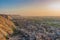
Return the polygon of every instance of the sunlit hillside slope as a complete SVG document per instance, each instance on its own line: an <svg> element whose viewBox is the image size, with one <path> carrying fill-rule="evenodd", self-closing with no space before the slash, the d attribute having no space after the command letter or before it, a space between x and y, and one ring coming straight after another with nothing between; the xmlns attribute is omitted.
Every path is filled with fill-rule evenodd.
<svg viewBox="0 0 60 40"><path fill-rule="evenodd" d="M0 40L8 40L6 38L12 34L13 34L15 27L14 23L11 21L9 16L5 15L0 15Z"/></svg>

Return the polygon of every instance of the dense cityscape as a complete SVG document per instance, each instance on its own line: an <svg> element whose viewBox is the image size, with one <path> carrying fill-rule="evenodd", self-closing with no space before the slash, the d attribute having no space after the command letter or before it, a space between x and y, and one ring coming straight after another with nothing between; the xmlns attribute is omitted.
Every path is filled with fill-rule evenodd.
<svg viewBox="0 0 60 40"><path fill-rule="evenodd" d="M0 40L60 40L60 0L0 0Z"/></svg>
<svg viewBox="0 0 60 40"><path fill-rule="evenodd" d="M9 39L10 40L60 40L60 21L59 17L28 17L14 16L10 16L12 17L12 21L15 23L16 27L15 33L12 35L11 36Z"/></svg>

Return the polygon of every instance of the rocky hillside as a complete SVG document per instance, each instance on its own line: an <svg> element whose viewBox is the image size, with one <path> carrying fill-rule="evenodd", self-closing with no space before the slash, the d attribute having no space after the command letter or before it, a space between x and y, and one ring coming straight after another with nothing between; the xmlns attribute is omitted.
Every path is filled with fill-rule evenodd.
<svg viewBox="0 0 60 40"><path fill-rule="evenodd" d="M0 40L7 40L9 36L13 34L15 29L16 29L16 27L12 21L11 22L10 17L9 19L7 15L0 15Z"/></svg>

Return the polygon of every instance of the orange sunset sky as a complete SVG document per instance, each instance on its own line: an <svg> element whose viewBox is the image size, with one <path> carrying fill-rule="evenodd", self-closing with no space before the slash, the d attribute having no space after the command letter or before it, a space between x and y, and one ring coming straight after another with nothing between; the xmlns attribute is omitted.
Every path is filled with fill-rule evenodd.
<svg viewBox="0 0 60 40"><path fill-rule="evenodd" d="M24 1L24 0L22 1L22 0L21 1L18 1L18 0L13 0L13 1L11 0L10 2L9 1L8 2L7 1L2 1L2 3L0 3L1 4L0 11L1 14L16 14L16 15L21 15L21 16L60 16L60 1L58 1L56 0L56 1L46 1L47 0L39 1L39 0L31 0L31 1L28 1L28 0L27 1ZM16 3L15 1L17 1ZM11 2L12 1L12 2ZM7 2L7 3L6 2ZM8 3L8 4L7 3Z"/></svg>

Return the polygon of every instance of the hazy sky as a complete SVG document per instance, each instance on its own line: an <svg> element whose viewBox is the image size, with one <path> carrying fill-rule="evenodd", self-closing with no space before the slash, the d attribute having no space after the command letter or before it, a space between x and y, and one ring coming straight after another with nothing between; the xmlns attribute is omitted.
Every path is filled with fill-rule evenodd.
<svg viewBox="0 0 60 40"><path fill-rule="evenodd" d="M24 16L60 16L60 1L59 1L55 0L57 1L53 0L47 0L49 1L43 0L0 0L0 13L12 14L16 14Z"/></svg>

